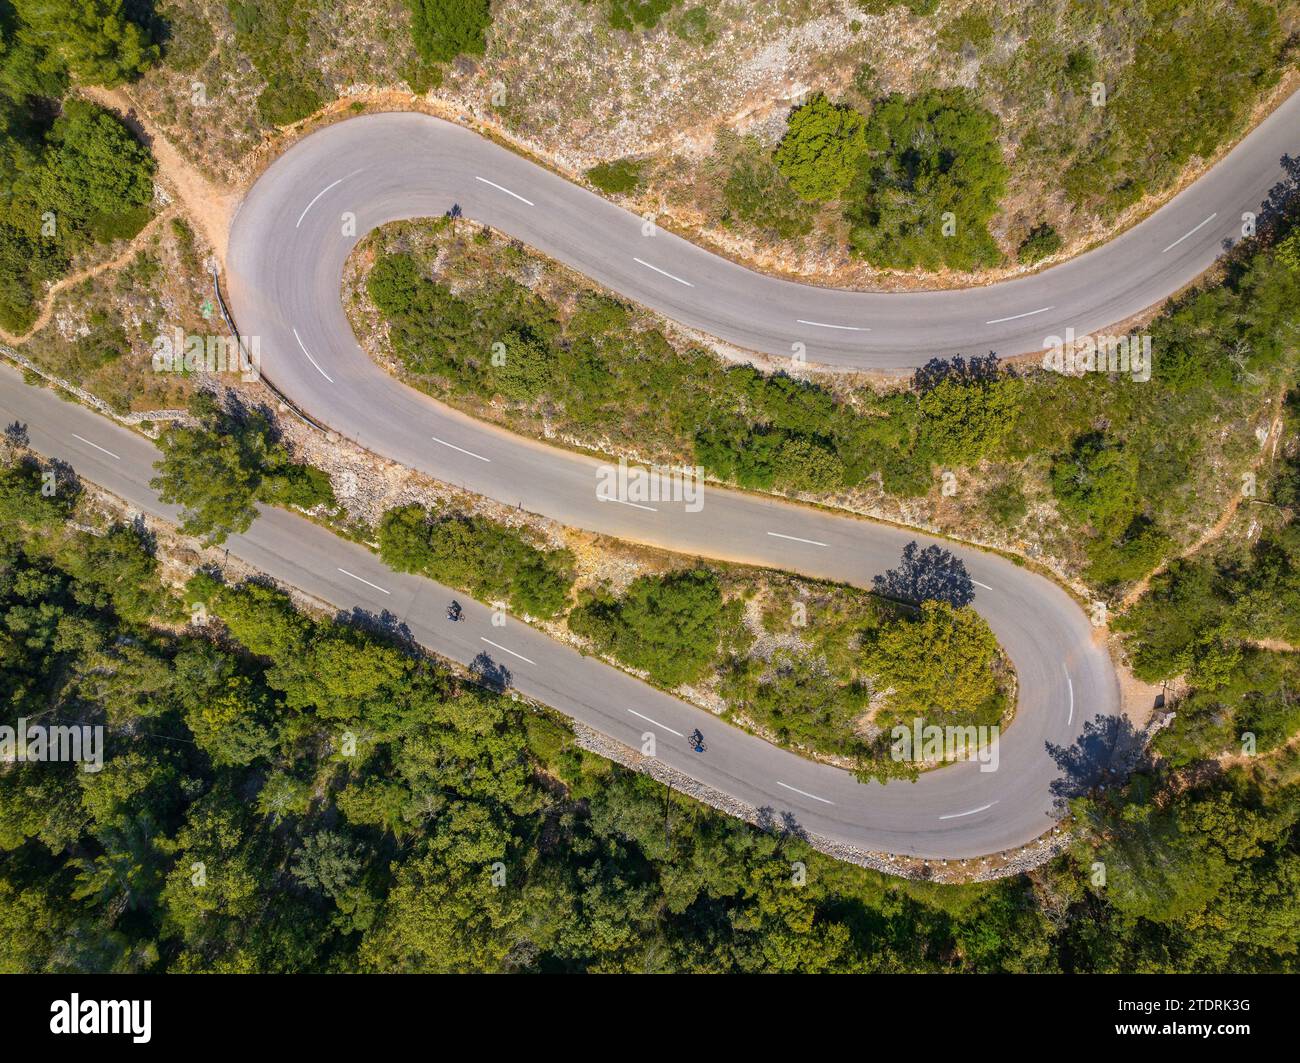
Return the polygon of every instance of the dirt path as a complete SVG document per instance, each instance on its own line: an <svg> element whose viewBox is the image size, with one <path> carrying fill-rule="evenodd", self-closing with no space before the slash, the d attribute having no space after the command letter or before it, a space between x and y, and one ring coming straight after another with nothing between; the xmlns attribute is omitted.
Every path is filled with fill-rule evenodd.
<svg viewBox="0 0 1300 1063"><path fill-rule="evenodd" d="M238 192L205 176L185 158L175 146L163 136L123 89L106 89L87 86L78 91L101 106L116 111L122 119L149 147L158 165L158 173L172 189L187 213L200 228L224 267L229 228L241 197Z"/></svg>
<svg viewBox="0 0 1300 1063"><path fill-rule="evenodd" d="M1235 517L1246 496L1238 492L1231 499L1215 523L1194 542L1172 558L1166 561L1150 572L1125 595L1120 608L1127 608L1143 596L1149 588L1151 581L1166 571L1172 562L1192 556L1220 537ZM1250 465L1250 471L1257 471L1264 461L1275 458L1280 444L1284 422L1281 411L1282 403L1291 386L1289 382L1281 391L1273 403L1274 413L1267 436L1257 455Z"/></svg>
<svg viewBox="0 0 1300 1063"><path fill-rule="evenodd" d="M137 253L141 246L163 222L177 214L175 208L168 208L158 214L114 257L61 278L46 291L40 312L30 327L22 334L12 334L0 328L0 338L12 345L21 345L49 323L58 296L61 292L103 272L123 266Z"/></svg>
<svg viewBox="0 0 1300 1063"><path fill-rule="evenodd" d="M84 86L78 92L100 106L115 112L149 147L157 163L158 174L174 194L181 208L199 227L223 267L230 224L241 197L237 191L212 181L201 173L141 114L124 90ZM113 258L61 278L46 291L39 314L31 326L22 334L12 334L0 328L0 340L15 345L23 343L49 323L58 294L97 274L126 264L163 221L177 214L177 206L170 206L157 215Z"/></svg>

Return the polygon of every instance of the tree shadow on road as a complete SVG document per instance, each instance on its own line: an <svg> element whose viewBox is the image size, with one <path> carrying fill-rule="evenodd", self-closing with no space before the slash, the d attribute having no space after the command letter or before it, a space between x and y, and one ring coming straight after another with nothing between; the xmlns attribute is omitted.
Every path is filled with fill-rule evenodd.
<svg viewBox="0 0 1300 1063"><path fill-rule="evenodd" d="M482 684L499 693L504 691L512 685L513 677L509 668L505 665L495 661L488 652L480 652L469 665L469 670Z"/></svg>
<svg viewBox="0 0 1300 1063"><path fill-rule="evenodd" d="M1147 758L1146 747L1147 733L1135 728L1126 716L1108 716L1099 714L1085 724L1083 734L1069 747L1047 742L1046 748L1062 773L1050 786L1057 810L1063 812L1070 800L1083 796L1096 789L1125 781L1130 774L1141 767Z"/></svg>
<svg viewBox="0 0 1300 1063"><path fill-rule="evenodd" d="M927 600L944 601L956 607L968 606L975 598L973 583L963 562L947 549L934 545L921 549L917 540L904 547L901 566L873 578L873 588L877 594L918 605Z"/></svg>

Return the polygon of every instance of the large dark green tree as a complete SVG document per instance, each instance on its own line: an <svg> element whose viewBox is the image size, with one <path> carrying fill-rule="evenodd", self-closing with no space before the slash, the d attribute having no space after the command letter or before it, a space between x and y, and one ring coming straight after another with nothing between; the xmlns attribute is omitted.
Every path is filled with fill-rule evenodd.
<svg viewBox="0 0 1300 1063"><path fill-rule="evenodd" d="M875 265L892 268L952 268L966 271L995 264L1001 256L986 226L998 207L1007 183L1007 171L998 137L998 118L977 105L963 89L943 89L908 98L896 93L878 103L870 115L865 132L865 151L858 174L845 195L853 249Z"/></svg>

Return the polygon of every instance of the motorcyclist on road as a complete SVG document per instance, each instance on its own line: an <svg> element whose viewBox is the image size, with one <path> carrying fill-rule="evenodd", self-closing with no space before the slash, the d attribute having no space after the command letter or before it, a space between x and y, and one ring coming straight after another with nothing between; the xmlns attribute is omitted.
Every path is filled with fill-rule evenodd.
<svg viewBox="0 0 1300 1063"><path fill-rule="evenodd" d="M454 622L460 620L462 611L462 607L458 601L453 600L448 607L447 612L448 619Z"/></svg>
<svg viewBox="0 0 1300 1063"><path fill-rule="evenodd" d="M698 728L693 731L689 737L692 746L695 752L704 752L704 745L702 732Z"/></svg>

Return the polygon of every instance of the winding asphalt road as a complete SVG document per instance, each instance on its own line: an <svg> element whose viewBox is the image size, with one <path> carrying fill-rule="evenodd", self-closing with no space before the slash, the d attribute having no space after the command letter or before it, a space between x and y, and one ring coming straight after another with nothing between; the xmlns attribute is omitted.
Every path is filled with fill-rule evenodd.
<svg viewBox="0 0 1300 1063"><path fill-rule="evenodd" d="M1076 742L1087 720L1117 712L1117 693L1109 659L1093 642L1087 621L1072 600L1054 584L997 557L960 550L979 585L976 607L986 614L1020 672L1019 715L1001 739L998 771L982 773L973 761L925 774L917 783L861 784L844 771L809 761L717 721L711 715L553 640L513 616L496 628L487 607L427 579L391 572L369 551L285 510L265 508L248 533L229 538L229 552L259 570L340 608L407 625L411 636L434 652L467 665L481 659L508 670L512 687L636 749L648 731L655 735L659 760L754 807L792 814L805 829L826 839L893 853L944 859L975 857L1017 847L1052 826L1050 786L1061 773L1045 749L1048 742L1068 747ZM81 476L125 499L140 510L176 523L178 508L161 503L149 485L159 453L150 440L48 390L27 386L12 368L0 366L0 420L25 424L34 450L70 463ZM712 526L723 543L709 554L728 554L727 522L761 519L793 535L823 535L826 546L741 534L767 562L869 585L869 575L893 566L904 544L921 535L761 499L710 491L698 521L673 527L708 538ZM445 605L454 596L466 606L466 622L453 625L444 620ZM709 750L702 755L691 752L685 736L698 725L706 735ZM664 508L646 518L672 515Z"/></svg>
<svg viewBox="0 0 1300 1063"><path fill-rule="evenodd" d="M368 230L395 219L443 215L451 204L672 319L751 349L781 356L802 342L810 361L846 366L907 367L942 354L1033 351L1052 333L1095 331L1154 304L1191 281L1240 233L1243 212L1259 212L1285 173L1280 161L1299 139L1300 97L1292 97L1207 175L1153 216L1095 252L1031 277L978 290L882 295L814 288L755 274L662 231L647 236L641 219L465 130L424 116L397 113L349 120L307 137L274 163L251 190L233 224L226 272L231 304L243 334L260 338L264 374L312 417L387 457L482 494L582 527L691 554L769 565L864 586L896 563L905 544L926 536L764 497L708 487L702 512L691 513L680 503L627 504L600 497L598 461L504 433L440 405L380 372L358 347L341 306L338 287L346 257ZM441 616L451 590L390 571L368 552L283 511L268 510L247 535L231 539L232 554L343 609L357 608L398 618L430 649L466 663L484 654L510 670L513 686L635 748L653 731L662 761L748 804L790 814L806 829L831 841L928 858L971 858L1024 844L1050 828L1059 765L1048 747L1079 749L1087 724L1119 713L1118 685L1110 662L1078 605L1055 584L997 556L954 546L977 584L976 604L1015 663L1020 682L1018 716L1002 738L998 771L984 773L972 762L925 774L917 783L859 784L849 774L787 753L555 642L514 618L496 629L482 606L469 605L467 624L451 626ZM149 441L47 393L25 387L8 371L0 374L0 414L28 423L33 444L147 511L175 519L147 487L156 453ZM699 724L709 739L707 754L690 753L683 735Z"/></svg>

